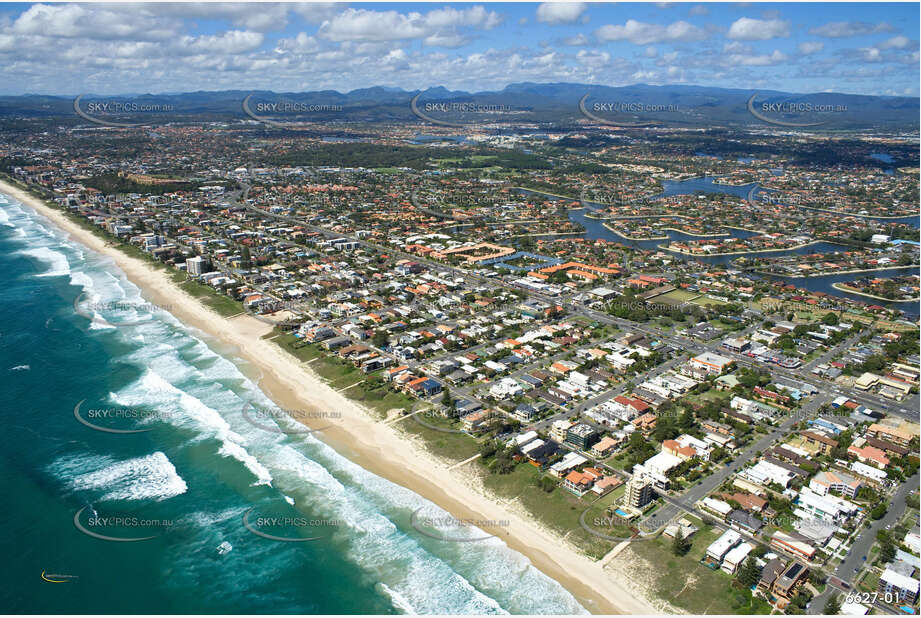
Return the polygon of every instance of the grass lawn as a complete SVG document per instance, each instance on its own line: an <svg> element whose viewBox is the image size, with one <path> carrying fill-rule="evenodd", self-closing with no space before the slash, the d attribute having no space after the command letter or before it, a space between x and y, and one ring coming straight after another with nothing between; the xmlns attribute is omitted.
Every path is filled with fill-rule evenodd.
<svg viewBox="0 0 921 618"><path fill-rule="evenodd" d="M676 303L691 301L701 295L699 292L691 292L681 289L676 289L660 296L656 297L656 301L673 301Z"/></svg>
<svg viewBox="0 0 921 618"><path fill-rule="evenodd" d="M762 599L752 597L748 591L734 587L732 577L721 571L713 571L699 563L707 548L719 535L720 530L704 528L693 537L691 550L683 556L675 556L671 550L671 540L662 537L646 542L633 543L629 549L654 567L655 579L653 583L657 596L675 606L696 614L768 614L771 607Z"/></svg>
<svg viewBox="0 0 921 618"><path fill-rule="evenodd" d="M405 433L420 437L425 441L426 447L430 452L453 461L463 461L479 453L480 444L476 439L465 433L456 433L439 431L415 421L411 417L392 424L395 428ZM456 428L446 419L438 419L428 415L423 420L429 425L451 429Z"/></svg>
<svg viewBox="0 0 921 618"><path fill-rule="evenodd" d="M729 303L706 295L702 295L689 302L702 306L712 305L718 307L730 304Z"/></svg>
<svg viewBox="0 0 921 618"><path fill-rule="evenodd" d="M711 401L716 401L728 404L728 403L732 396L731 391L722 391L712 388L704 393L693 393L685 396L679 401L689 403L704 404Z"/></svg>
<svg viewBox="0 0 921 618"><path fill-rule="evenodd" d="M510 474L503 475L484 472L484 485L501 498L517 499L540 523L562 535L586 554L594 558L601 558L614 547L615 543L592 535L583 529L578 522L582 512L591 505L596 496L592 494L587 495L582 499L557 486L549 494L536 485L542 474L537 468L527 463L519 463ZM606 505L613 501L613 497L609 495L602 499ZM585 520L591 525L589 514Z"/></svg>
<svg viewBox="0 0 921 618"><path fill-rule="evenodd" d="M238 314L243 311L242 303L238 302L206 285L190 280L179 284L179 287L198 299L221 315L226 317Z"/></svg>
<svg viewBox="0 0 921 618"><path fill-rule="evenodd" d="M275 329L277 336L274 341L301 361L311 361L310 368L323 378L332 388L339 389L350 386L369 377L349 363L344 362L323 352L318 346L312 344L302 345L303 341L292 334ZM378 413L382 419L390 409L399 408L410 410L419 405L418 401L402 393L395 392L386 387L373 389L363 383L348 389L344 394L350 399L360 403Z"/></svg>

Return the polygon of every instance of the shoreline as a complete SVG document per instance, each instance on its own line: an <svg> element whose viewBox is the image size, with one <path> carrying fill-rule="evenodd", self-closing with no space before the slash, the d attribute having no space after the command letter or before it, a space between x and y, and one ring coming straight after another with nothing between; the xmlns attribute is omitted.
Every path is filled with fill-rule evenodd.
<svg viewBox="0 0 921 618"><path fill-rule="evenodd" d="M292 410L338 410L342 416L339 422L325 428L322 434L323 441L347 458L369 471L409 489L460 519L505 520L510 522L503 540L508 547L524 555L533 566L568 590L587 611L598 614L658 614L652 600L642 599L638 592L596 561L572 549L555 533L548 532L531 519L503 506L494 498L486 496L465 482L462 473L455 474L435 455L420 447L415 441L375 418L365 408L331 388L320 377L277 344L262 338L273 330L271 326L247 314L224 318L173 283L168 271L156 269L141 259L130 256L69 219L62 210L46 205L39 197L0 179L0 190L48 219L71 238L93 251L109 257L131 282L139 287L145 299L160 307L170 307L169 312L186 325L233 349L235 354L263 375L250 378L280 407Z"/></svg>
<svg viewBox="0 0 921 618"><path fill-rule="evenodd" d="M832 287L840 291L854 294L882 301L895 303L910 302L918 302L921 298L919 297L908 299L891 299L875 295L860 291L854 288L852 288L841 282L831 283Z"/></svg>
<svg viewBox="0 0 921 618"><path fill-rule="evenodd" d="M698 257L724 256L726 255L746 255L754 253L763 253L789 251L795 250L817 244L824 241L817 240L808 243L794 246L772 249L766 249L745 251L725 252L702 254L698 254L679 249L674 249L668 246L661 248L671 252Z"/></svg>
<svg viewBox="0 0 921 618"><path fill-rule="evenodd" d="M807 278L821 277L837 275L854 274L892 270L896 270L910 268L920 268L916 263L911 265L884 267L869 269L863 269L835 272L820 273L805 275L794 275L780 274L757 270L753 272L769 276L788 279ZM902 301L888 301L891 302L904 302Z"/></svg>
<svg viewBox="0 0 921 618"><path fill-rule="evenodd" d="M602 223L602 226L609 231L623 239L630 241L642 241L663 240L667 240L669 239L668 235L659 237L639 238L634 238L626 236L622 234L615 229L611 227L606 223Z"/></svg>

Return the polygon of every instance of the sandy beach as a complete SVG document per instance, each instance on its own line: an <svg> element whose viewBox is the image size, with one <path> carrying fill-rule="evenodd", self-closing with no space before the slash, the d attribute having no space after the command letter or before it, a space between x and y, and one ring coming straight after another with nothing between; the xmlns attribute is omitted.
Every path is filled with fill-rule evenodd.
<svg viewBox="0 0 921 618"><path fill-rule="evenodd" d="M35 209L81 244L110 258L142 292L146 300L169 310L178 319L216 341L233 347L237 356L258 369L258 385L282 409L318 412L338 412L341 416L330 423L330 419L317 419L326 428L320 435L324 442L366 469L410 489L448 511L456 518L509 521L503 539L509 547L526 555L537 568L566 587L592 613L656 614L658 610L641 596L636 586L628 587L626 578L605 570L601 564L573 550L558 537L478 491L474 485L464 480L463 468L454 473L438 459L357 404L328 386L305 365L263 336L271 331L271 326L245 314L228 319L219 315L173 283L167 271L155 269L142 260L130 257L30 194L8 183L0 181L0 191Z"/></svg>

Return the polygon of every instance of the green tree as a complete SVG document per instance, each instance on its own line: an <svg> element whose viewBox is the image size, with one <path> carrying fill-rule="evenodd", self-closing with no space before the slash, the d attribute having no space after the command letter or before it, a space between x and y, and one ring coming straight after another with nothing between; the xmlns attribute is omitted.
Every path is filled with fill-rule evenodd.
<svg viewBox="0 0 921 618"><path fill-rule="evenodd" d="M881 502L870 511L870 517L874 520L878 520L882 518L886 513L888 509L888 504L885 502Z"/></svg>
<svg viewBox="0 0 921 618"><path fill-rule="evenodd" d="M740 584L748 588L756 584L760 578L760 569L755 561L754 557L749 556L743 564L742 567L736 577Z"/></svg>
<svg viewBox="0 0 921 618"><path fill-rule="evenodd" d="M837 615L841 609L841 605L835 593L826 602L823 608L823 614L828 615Z"/></svg>
<svg viewBox="0 0 921 618"><path fill-rule="evenodd" d="M693 429L695 423L694 414L687 408L685 408L678 421L678 425L682 430L687 431Z"/></svg>
<svg viewBox="0 0 921 618"><path fill-rule="evenodd" d="M443 388L443 394L441 398L441 403L444 407L449 409L453 407L453 399L448 388Z"/></svg>
<svg viewBox="0 0 921 618"><path fill-rule="evenodd" d="M387 332L383 330L376 330L372 338L372 343L375 347L380 348L386 346L389 340L389 337Z"/></svg>
<svg viewBox="0 0 921 618"><path fill-rule="evenodd" d="M672 551L675 556L683 556L690 550L691 544L689 540L685 538L680 527L677 530L672 542Z"/></svg>
<svg viewBox="0 0 921 618"><path fill-rule="evenodd" d="M886 564L894 560L896 555L896 547L891 543L887 542L880 545L880 561L882 564Z"/></svg>

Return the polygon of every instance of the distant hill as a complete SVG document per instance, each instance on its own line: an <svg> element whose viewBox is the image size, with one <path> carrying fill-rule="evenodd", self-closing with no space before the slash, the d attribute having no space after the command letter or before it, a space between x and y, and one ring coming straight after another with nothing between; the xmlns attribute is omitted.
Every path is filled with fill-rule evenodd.
<svg viewBox="0 0 921 618"><path fill-rule="evenodd" d="M138 94L119 96L82 95L79 107L94 117L117 119L121 122L169 122L194 120L253 121L243 110L243 100L249 97L249 108L257 116L283 122L311 119L327 122L415 122L423 128L426 121L409 106L415 96L418 110L426 117L454 126L495 121L553 129L570 129L585 126L589 115L598 124L702 128L715 127L780 128L838 131L870 130L918 132L919 98L822 93L803 94L764 90L732 89L684 85L653 86L641 84L617 87L569 83L512 83L501 90L477 92L451 91L439 86L416 92L384 87L364 88L345 93L330 90L298 93L262 91L204 91L170 94ZM71 118L74 124L90 124L74 113L74 98L42 95L0 96L0 119L56 117ZM170 112L129 112L112 115L100 110L105 103L133 104L139 106L170 106ZM272 104L287 104L289 109L279 112L271 109Z"/></svg>

